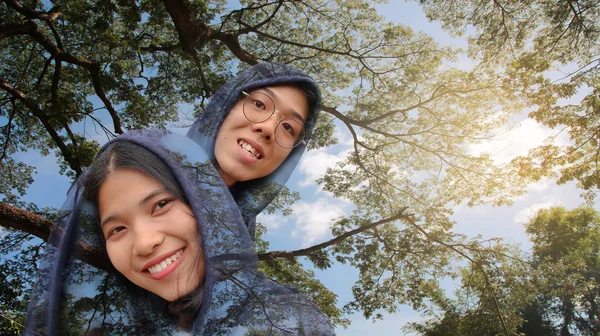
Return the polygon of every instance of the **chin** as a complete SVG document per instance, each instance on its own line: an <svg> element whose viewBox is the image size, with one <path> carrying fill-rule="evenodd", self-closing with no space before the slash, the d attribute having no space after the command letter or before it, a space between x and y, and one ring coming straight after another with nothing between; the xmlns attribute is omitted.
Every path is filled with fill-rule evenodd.
<svg viewBox="0 0 600 336"><path fill-rule="evenodd" d="M187 295L191 293L194 290L187 290L189 291L184 291L184 293L176 293L178 294L172 293L161 293L164 295L162 295L158 293L153 293L159 296L165 300L169 302L173 302L178 300Z"/></svg>

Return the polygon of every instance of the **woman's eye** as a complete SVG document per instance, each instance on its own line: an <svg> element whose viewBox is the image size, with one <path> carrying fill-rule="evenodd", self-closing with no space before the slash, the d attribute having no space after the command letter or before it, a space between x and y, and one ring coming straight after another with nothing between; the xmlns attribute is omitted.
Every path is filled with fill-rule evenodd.
<svg viewBox="0 0 600 336"><path fill-rule="evenodd" d="M108 231L106 239L107 238L109 238L115 234L117 234L122 231L126 229L124 226L116 226Z"/></svg>
<svg viewBox="0 0 600 336"><path fill-rule="evenodd" d="M166 200L162 200L156 203L154 207L153 212L158 211L166 206L171 202L172 202L172 199L164 199Z"/></svg>

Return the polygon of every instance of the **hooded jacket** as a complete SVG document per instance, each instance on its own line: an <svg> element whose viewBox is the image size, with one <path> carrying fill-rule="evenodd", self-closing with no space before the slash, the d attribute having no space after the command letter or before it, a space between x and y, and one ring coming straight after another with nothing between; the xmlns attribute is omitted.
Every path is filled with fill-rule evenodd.
<svg viewBox="0 0 600 336"><path fill-rule="evenodd" d="M161 130L145 130L120 136L111 141L129 141L147 149L159 158L173 173L191 207L197 223L203 252L206 272L201 307L191 331L192 335L333 335L333 330L326 317L309 300L292 288L273 282L257 271L257 259L252 240L236 203L211 162L211 158L192 139ZM46 250L39 264L39 281L32 292L26 324L25 335L52 335L75 334L106 335L175 335L179 333L173 320L166 312L166 301L153 294L134 285L113 269L106 254L96 206L84 199L83 194L86 177L85 172L70 189L59 218L51 233Z"/></svg>
<svg viewBox="0 0 600 336"><path fill-rule="evenodd" d="M313 79L300 71L287 65L272 63L260 63L243 71L238 75L230 80L214 94L206 109L196 120L186 135L199 144L214 163L214 149L216 136L225 118L242 95L242 91L248 92L258 88L289 84L302 85L311 93L307 96L309 109L305 127L305 144L301 144L294 148L284 162L272 173L265 177L234 184L230 190L239 208L250 235L254 238L256 216L266 208L279 193L282 189L300 160L312 135L320 106L321 94L317 84Z"/></svg>

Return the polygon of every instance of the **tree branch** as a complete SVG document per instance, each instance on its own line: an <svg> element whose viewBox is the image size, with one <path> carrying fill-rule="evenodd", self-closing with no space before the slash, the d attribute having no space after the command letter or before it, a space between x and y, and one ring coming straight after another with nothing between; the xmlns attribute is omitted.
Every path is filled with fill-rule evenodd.
<svg viewBox="0 0 600 336"><path fill-rule="evenodd" d="M41 32L36 24L32 21L27 21L26 23L17 25L0 25L0 39L6 36L27 35L40 44L48 52L55 58L55 62L63 61L69 63L80 66L89 71L94 89L97 95L105 105L113 120L113 125L116 133L122 134L124 132L121 126L121 121L117 112L110 101L107 97L101 84L100 68L100 64L92 60L82 57L75 56L60 49L47 37ZM6 33L4 29L6 27Z"/></svg>
<svg viewBox="0 0 600 336"><path fill-rule="evenodd" d="M187 53L192 55L196 55L196 48L201 48L209 40L217 40L222 42L240 60L250 65L254 65L258 63L257 59L245 50L242 47L238 40L239 32L232 33L216 31L208 27L204 22L195 19L195 13L187 0L161 0L172 19L178 33L182 49Z"/></svg>
<svg viewBox="0 0 600 336"><path fill-rule="evenodd" d="M191 7L189 1L185 0L161 0L167 12L171 17L178 33L179 39L182 45L182 48L186 53L193 54L197 53L195 49L198 44L203 45L213 32L204 22L195 19L194 17L196 13Z"/></svg>
<svg viewBox="0 0 600 336"><path fill-rule="evenodd" d="M10 139L12 131L12 123L16 113L16 109L14 107L14 102L13 104L13 108L10 115L9 119L6 125L2 127L2 128L6 127L6 131L4 131L5 135L5 142L3 146L2 154L0 156L0 162L4 161L5 160L9 145L10 145Z"/></svg>
<svg viewBox="0 0 600 336"><path fill-rule="evenodd" d="M7 5L11 7L24 16L29 19L38 19L48 21L50 22L55 20L59 16L62 14L61 12L56 10L56 7L52 8L50 11L46 12L39 11L35 11L22 4L16 0L3 0Z"/></svg>
<svg viewBox="0 0 600 336"><path fill-rule="evenodd" d="M298 256L307 256L315 252L337 244L350 237L383 224L389 223L402 218L408 218L408 216L403 213L409 208L404 206L397 215L372 223L347 232L336 237L328 241L307 248L291 251L274 251L257 254L259 260L269 260L277 258L284 258L291 259Z"/></svg>
<svg viewBox="0 0 600 336"><path fill-rule="evenodd" d="M8 83L7 81L0 77L0 87L17 99L30 109L34 116L42 123L44 127L58 147L72 170L76 172L77 175L81 174L82 170L79 160L75 158L63 140L51 124L49 118L39 106L35 102L22 92Z"/></svg>
<svg viewBox="0 0 600 336"><path fill-rule="evenodd" d="M0 226L8 227L32 234L47 242L53 229L58 230L51 221L38 214L12 206L6 203L0 202ZM299 256L305 256L333 245L335 245L352 236L383 224L389 223L401 219L407 219L409 215L403 213L409 207L403 207L397 215L366 225L350 231L323 243L308 248L292 251L275 251L258 254L259 260L270 260L278 258L285 258L289 259ZM112 272L113 270L104 250L88 245L81 241L76 242L76 255L81 256L79 259L95 267Z"/></svg>
<svg viewBox="0 0 600 336"><path fill-rule="evenodd" d="M47 242L51 234L52 230L59 230L51 221L40 215L0 202L0 226L8 227L32 234ZM105 270L112 273L114 270L105 252L99 248L91 246L79 240L75 245L74 255L82 261L97 268ZM60 235L60 232L55 233Z"/></svg>

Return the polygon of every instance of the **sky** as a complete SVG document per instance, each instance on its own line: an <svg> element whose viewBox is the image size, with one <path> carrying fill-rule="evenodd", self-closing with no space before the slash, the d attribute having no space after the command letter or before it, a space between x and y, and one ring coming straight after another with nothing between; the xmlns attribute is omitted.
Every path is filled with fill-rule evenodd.
<svg viewBox="0 0 600 336"><path fill-rule="evenodd" d="M301 194L302 199L292 206L294 215L287 217L279 215L260 215L258 220L270 229L264 238L270 242L272 250L291 250L315 244L331 238L330 228L333 220L352 211L352 203L335 198L321 189L314 181L325 173L326 167L332 167L346 156L351 147L351 138L338 130L336 135L340 143L327 149L313 150L305 154L287 186ZM472 208L461 204L454 208L455 231L472 237L478 235L488 238L501 237L528 249L531 245L526 236L524 224L538 209L554 205L562 205L569 209L581 205L580 192L572 182L559 186L549 180L543 180L528 187L527 193L516 198L512 207L477 206ZM498 163L506 162L518 155L522 155L548 137L555 135L556 131L547 128L530 119L524 113L513 117L502 138L484 142L468 149L473 153L490 152ZM56 173L59 169L54 156L42 157L35 153L21 153L16 157L38 167L34 183L29 187L25 201L34 202L41 206L61 207L62 198L55 195L65 195L69 185L69 179ZM466 48L466 41L462 38L453 38L443 31L438 23L429 23L418 3L392 0L390 4L376 5L378 11L390 21L406 25L430 35L443 45L452 45ZM407 306L400 306L395 314L384 314L384 319L373 323L360 315L349 316L352 323L347 329L337 328L337 334L343 336L403 334L402 328L406 323L423 320L422 316ZM357 278L357 271L349 267L337 264L325 271L314 270L323 284L339 295L338 302L340 306L352 299L351 288ZM463 58L459 61L457 66L469 67L469 61ZM91 134L97 140L104 142L103 135ZM559 137L559 141L568 141Z"/></svg>
<svg viewBox="0 0 600 336"><path fill-rule="evenodd" d="M322 175L328 167L332 167L346 156L351 147L351 140L348 134L337 133L340 144L331 148L306 152L293 178L303 199L293 206L294 214L292 218L284 218L280 216L260 216L258 220L270 228L264 239L270 240L272 249L292 249L296 246L303 247L324 241L332 237L330 232L331 220L352 209L352 204L333 198L314 184L315 179ZM525 194L514 199L514 204L510 207L477 206L472 208L462 204L454 208L452 219L457 223L452 231L472 237L479 235L485 238L500 237L509 242L521 245L524 250L532 246L527 238L524 225L539 209L555 205L561 205L569 209L582 205L579 191L573 182L559 186L549 180L543 180L530 186ZM513 117L500 138L481 143L468 149L474 154L485 152L492 153L495 161L499 163L507 162L517 156L527 154L528 150L540 144L547 138L558 132L548 128L527 117L525 112ZM410 26L413 30L423 32L431 36L440 44L456 46L466 49L467 43L465 38L454 38L442 30L440 23L428 21L417 2L391 1L389 4L377 5L378 12L392 22ZM420 313L407 306L400 306L395 314L384 314L384 319L373 322L358 314L350 316L352 323L347 329L337 328L337 334L341 336L380 335L394 335L405 334L402 328L406 323L424 320ZM357 271L347 266L336 265L325 271L315 271L322 283L339 295L338 302L342 304L352 300L351 287L358 277ZM454 66L468 69L470 62L463 56ZM566 143L568 139L559 137L557 141Z"/></svg>

